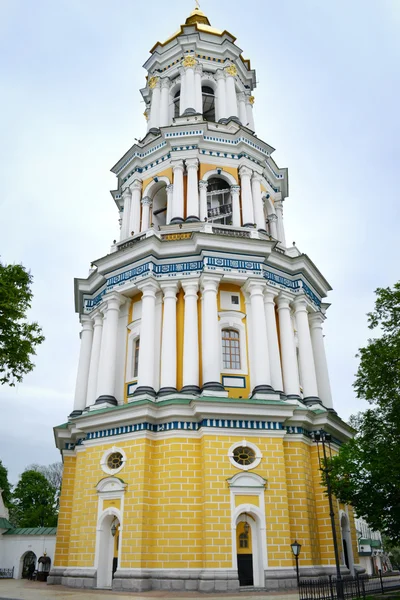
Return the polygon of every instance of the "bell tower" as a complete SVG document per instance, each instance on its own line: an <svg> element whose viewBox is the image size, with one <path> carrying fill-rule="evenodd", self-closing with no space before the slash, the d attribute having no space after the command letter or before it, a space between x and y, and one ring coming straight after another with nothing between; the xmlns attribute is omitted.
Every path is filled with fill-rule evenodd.
<svg viewBox="0 0 400 600"><path fill-rule="evenodd" d="M75 280L76 309L83 329L73 410L65 423L54 430L65 463L55 563L48 582L70 585L140 591L155 589L218 591L235 590L243 585L274 589L297 585L290 543L296 539L302 544L301 570L304 575L333 572L334 558L331 536L325 525L330 511L320 481L313 431L331 433L335 451L352 433L333 408L323 335L330 285L308 257L286 244L282 207L288 195L288 172L273 161L274 148L262 140L253 112L256 75L230 32L214 28L198 6L174 35L154 45L145 64L146 80L141 93L146 105L147 133L111 168L117 179L112 195L121 223L120 238L105 256L94 261L88 277ZM352 523L352 507L340 507Z"/></svg>

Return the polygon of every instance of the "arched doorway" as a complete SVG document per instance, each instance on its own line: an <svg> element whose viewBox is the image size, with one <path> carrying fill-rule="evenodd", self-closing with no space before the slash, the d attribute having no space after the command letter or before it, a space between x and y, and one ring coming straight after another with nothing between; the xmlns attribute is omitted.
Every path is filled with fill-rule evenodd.
<svg viewBox="0 0 400 600"><path fill-rule="evenodd" d="M114 574L118 567L119 535L120 521L116 514L108 512L100 520L97 532L98 537L97 548L97 587L102 588L111 589Z"/></svg>
<svg viewBox="0 0 400 600"><path fill-rule="evenodd" d="M253 551L251 527L247 519L247 515L245 515L246 520L238 522L236 530L237 552L237 563L239 583L240 586L254 586L253 559Z"/></svg>
<svg viewBox="0 0 400 600"><path fill-rule="evenodd" d="M22 567L21 572L21 577L25 579L31 579L34 571L36 570L37 557L35 553L31 551L27 551L21 558Z"/></svg>
<svg viewBox="0 0 400 600"><path fill-rule="evenodd" d="M341 515L340 522L342 538L343 558L343 562L353 575L354 572L354 565L352 548L351 537L351 532L350 528L349 521L347 514L343 511Z"/></svg>
<svg viewBox="0 0 400 600"><path fill-rule="evenodd" d="M230 191L230 186L224 179L217 177L212 177L208 180L207 195L207 208L208 220L214 223L229 224L232 220L232 203Z"/></svg>

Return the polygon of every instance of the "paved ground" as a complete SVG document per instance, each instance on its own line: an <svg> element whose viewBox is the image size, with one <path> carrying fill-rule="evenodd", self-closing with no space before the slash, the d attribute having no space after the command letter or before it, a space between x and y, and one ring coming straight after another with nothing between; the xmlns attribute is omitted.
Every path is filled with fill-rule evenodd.
<svg viewBox="0 0 400 600"><path fill-rule="evenodd" d="M203 600L242 600L259 599L264 598L268 600L298 600L298 594L294 593L280 594L257 592L251 594L247 593L227 594L222 593L217 595L194 592L167 592L157 591L142 593L125 593L94 590L76 590L62 586L48 586L44 583L24 580L0 580L0 600L97 600L127 600L128 597L134 600L150 600L154 598L164 598L170 600L189 599L193 600L201 598Z"/></svg>

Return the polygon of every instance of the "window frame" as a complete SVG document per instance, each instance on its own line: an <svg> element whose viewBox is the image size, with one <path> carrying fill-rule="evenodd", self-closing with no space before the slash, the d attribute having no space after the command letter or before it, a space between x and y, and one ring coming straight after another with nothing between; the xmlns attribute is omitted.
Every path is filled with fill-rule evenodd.
<svg viewBox="0 0 400 600"><path fill-rule="evenodd" d="M237 329L229 327L221 329L222 358L222 366L223 370L230 370L241 371L240 339L240 333ZM232 367L232 364L236 364L237 363L240 365L237 367ZM230 367L224 363L229 362ZM227 355L229 357L229 361L226 360ZM229 343L224 345L224 341ZM224 351L228 348L229 352ZM238 352L233 351L237 348ZM237 357L237 360L234 358Z"/></svg>
<svg viewBox="0 0 400 600"><path fill-rule="evenodd" d="M219 318L220 360L220 371L222 375L248 375L247 341L246 327L244 323L246 316L246 314L239 311L225 310L218 313ZM232 369L224 368L222 337L222 330L231 329L236 330L239 334L240 367L240 369Z"/></svg>

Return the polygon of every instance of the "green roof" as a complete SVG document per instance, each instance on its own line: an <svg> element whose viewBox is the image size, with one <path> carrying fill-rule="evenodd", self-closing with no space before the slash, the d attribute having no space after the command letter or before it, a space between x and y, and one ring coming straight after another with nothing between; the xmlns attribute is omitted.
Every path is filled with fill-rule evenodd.
<svg viewBox="0 0 400 600"><path fill-rule="evenodd" d="M12 529L13 527L11 523L5 518L1 517L0 520L0 529Z"/></svg>
<svg viewBox="0 0 400 600"><path fill-rule="evenodd" d="M56 535L57 529L56 527L37 527L35 528L12 528L7 531L2 535Z"/></svg>

